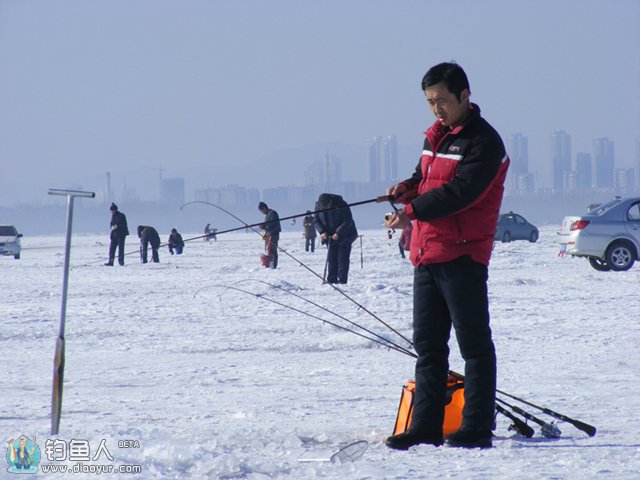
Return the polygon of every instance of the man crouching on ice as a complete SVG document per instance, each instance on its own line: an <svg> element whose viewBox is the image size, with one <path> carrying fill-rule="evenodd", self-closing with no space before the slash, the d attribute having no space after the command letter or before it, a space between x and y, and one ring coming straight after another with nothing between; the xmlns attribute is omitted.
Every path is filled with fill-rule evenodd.
<svg viewBox="0 0 640 480"><path fill-rule="evenodd" d="M406 205L385 222L389 228L402 229L413 220L410 258L414 266L413 335L415 349L418 355L415 370L416 391L412 423L407 432L386 438L386 446L402 450L418 444L441 445L447 382L450 329L453 325L462 357L465 362L465 403L461 428L445 440L450 447L487 448L492 447L492 432L495 410L496 378L496 357L489 324L487 284L488 268L509 160L500 136L480 115L480 108L469 101L470 89L465 72L457 63L441 63L429 69L422 81L422 89L437 120L427 131L421 158L412 177L388 189L395 202Z"/></svg>

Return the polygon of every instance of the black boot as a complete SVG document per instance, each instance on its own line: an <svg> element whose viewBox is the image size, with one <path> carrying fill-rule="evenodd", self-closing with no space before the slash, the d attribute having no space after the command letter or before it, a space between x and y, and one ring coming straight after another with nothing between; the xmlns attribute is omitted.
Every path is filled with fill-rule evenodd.
<svg viewBox="0 0 640 480"><path fill-rule="evenodd" d="M468 448L492 448L492 431L464 429L464 427L446 438L446 444L451 447Z"/></svg>
<svg viewBox="0 0 640 480"><path fill-rule="evenodd" d="M443 444L443 439L441 433L420 433L408 431L407 432L391 436L385 440L385 444L390 448L400 450L406 450L413 446L421 444L427 444L435 446L439 446Z"/></svg>

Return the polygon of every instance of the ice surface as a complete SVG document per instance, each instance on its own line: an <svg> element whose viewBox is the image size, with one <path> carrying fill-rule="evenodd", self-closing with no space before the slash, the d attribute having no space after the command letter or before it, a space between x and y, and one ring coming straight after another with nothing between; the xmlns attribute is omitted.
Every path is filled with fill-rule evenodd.
<svg viewBox="0 0 640 480"><path fill-rule="evenodd" d="M618 479L640 478L639 321L640 266L624 273L596 273L584 259L558 258L554 226L543 228L539 243L495 244L489 280L492 324L498 355L499 388L599 427L593 439L561 421L562 439L543 438L535 424L535 437L525 440L508 430L509 422L499 415L493 450L475 451L419 446L407 452L390 451L381 441L392 431L402 384L413 377L413 359L254 296L224 288L231 284L339 323L339 319L257 280L263 280L304 296L405 345L378 322L282 253L277 271L259 267L263 244L256 234L242 232L220 236L217 242L189 241L182 256L170 256L166 247L160 251L161 264L139 264L136 237L129 237L126 267L104 267L108 236L73 235L66 329L66 364L60 440L87 439L94 450L105 439L116 464L141 464L142 474L102 474L102 478L247 478L415 479L419 478ZM0 425L5 441L25 433L42 447L49 438L53 355L59 326L64 236L23 238L22 259L0 258L2 289L0 308L0 362L3 366ZM389 242L383 229L364 232L361 269L359 241L353 247L350 280L344 291L410 339L412 268L399 255L395 238ZM322 275L326 250L306 254L300 232L283 233L280 245ZM363 457L345 464L297 462L299 458L328 457L356 439L370 442ZM451 369L463 372L463 364L452 342ZM118 448L118 440L138 440L139 448ZM552 420L534 409L522 406L531 413ZM0 468L0 478L16 477ZM77 475L72 478L97 478L96 474Z"/></svg>

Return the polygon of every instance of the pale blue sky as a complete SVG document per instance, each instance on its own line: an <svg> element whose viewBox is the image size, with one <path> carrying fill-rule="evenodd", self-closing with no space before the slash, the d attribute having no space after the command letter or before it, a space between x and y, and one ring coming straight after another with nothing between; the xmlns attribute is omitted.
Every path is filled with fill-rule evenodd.
<svg viewBox="0 0 640 480"><path fill-rule="evenodd" d="M106 170L123 177L146 197L155 192L154 172L143 167L164 167L165 177L186 176L188 189L232 181L250 186L252 178L215 175L215 166L245 165L279 150L325 141L364 146L371 136L396 134L401 145L414 148L416 162L422 142L422 131L433 122L418 84L429 66L453 58L464 67L471 81L472 98L505 139L509 133L522 132L529 136L531 170L537 171L542 183L550 178L548 134L561 128L573 136L573 153L592 150L592 139L607 136L615 142L617 166L633 166L635 138L640 136L640 0L500 0L437 2L425 0L354 1L256 0L252 1L138 0L0 0L0 207L20 201L47 201L46 189L79 185L88 190L102 190ZM205 167L210 174L189 177L188 171Z"/></svg>

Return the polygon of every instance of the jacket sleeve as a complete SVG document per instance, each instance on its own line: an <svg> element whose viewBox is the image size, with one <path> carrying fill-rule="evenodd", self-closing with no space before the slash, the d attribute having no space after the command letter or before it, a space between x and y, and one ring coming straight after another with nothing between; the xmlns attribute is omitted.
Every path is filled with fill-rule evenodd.
<svg viewBox="0 0 640 480"><path fill-rule="evenodd" d="M455 175L450 182L439 187L428 191L414 199L405 210L409 217L424 221L428 221L460 212L471 206L482 197L483 193L488 189L498 173L505 153L500 137L487 135L474 140L468 151L460 162Z"/></svg>

